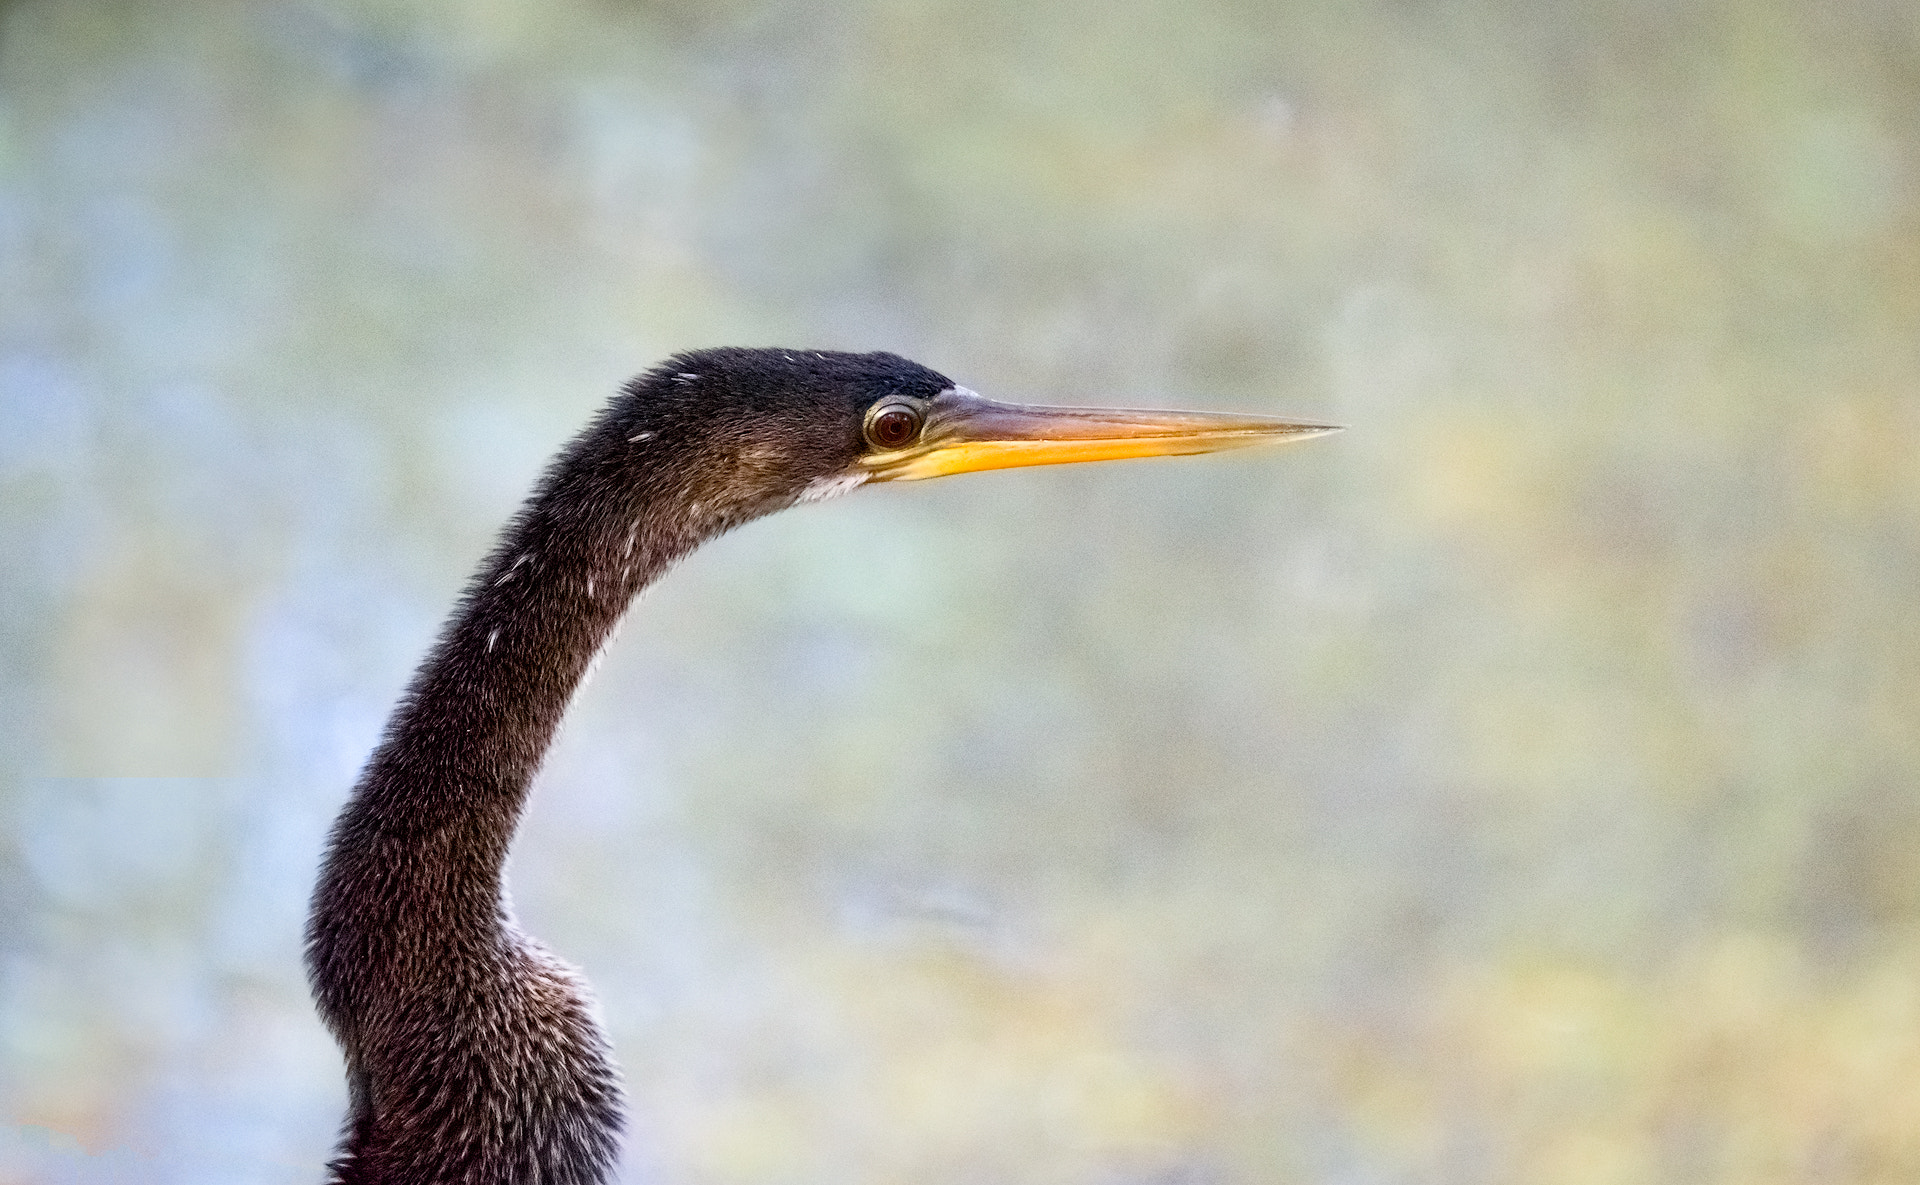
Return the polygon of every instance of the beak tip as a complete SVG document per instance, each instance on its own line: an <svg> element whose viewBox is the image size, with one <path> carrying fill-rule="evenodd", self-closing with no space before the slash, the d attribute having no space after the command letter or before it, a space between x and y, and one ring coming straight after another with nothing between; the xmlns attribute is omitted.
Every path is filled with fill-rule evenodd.
<svg viewBox="0 0 1920 1185"><path fill-rule="evenodd" d="M1293 426L1291 431L1287 433L1288 437L1297 440L1303 440L1345 432L1347 425L1341 425L1302 423Z"/></svg>

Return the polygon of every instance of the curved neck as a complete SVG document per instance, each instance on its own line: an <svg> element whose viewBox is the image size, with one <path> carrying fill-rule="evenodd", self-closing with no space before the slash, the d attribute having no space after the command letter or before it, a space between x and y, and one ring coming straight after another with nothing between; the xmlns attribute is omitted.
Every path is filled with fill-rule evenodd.
<svg viewBox="0 0 1920 1185"><path fill-rule="evenodd" d="M387 734L366 768L356 793L369 818L387 830L412 833L449 824L457 816L480 814L501 846L509 838L521 804L566 709L592 661L640 587L665 567L670 558L621 559L624 539L560 540L543 527L538 501L514 525L478 573L390 721Z"/></svg>
<svg viewBox="0 0 1920 1185"><path fill-rule="evenodd" d="M564 450L476 575L392 717L336 828L329 880L342 893L325 895L362 927L393 933L418 932L414 923L465 931L499 924L501 870L529 788L579 683L636 594L705 537L671 483L612 471L625 439L608 416ZM385 862L383 870L342 868L349 851Z"/></svg>

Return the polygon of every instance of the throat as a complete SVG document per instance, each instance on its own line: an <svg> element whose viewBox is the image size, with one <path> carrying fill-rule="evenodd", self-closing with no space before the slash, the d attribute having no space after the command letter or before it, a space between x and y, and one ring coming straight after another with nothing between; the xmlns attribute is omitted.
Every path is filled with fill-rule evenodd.
<svg viewBox="0 0 1920 1185"><path fill-rule="evenodd" d="M818 478L809 483L802 491L797 500L801 503L820 501L836 497L850 492L868 480L869 476L866 472L853 471Z"/></svg>

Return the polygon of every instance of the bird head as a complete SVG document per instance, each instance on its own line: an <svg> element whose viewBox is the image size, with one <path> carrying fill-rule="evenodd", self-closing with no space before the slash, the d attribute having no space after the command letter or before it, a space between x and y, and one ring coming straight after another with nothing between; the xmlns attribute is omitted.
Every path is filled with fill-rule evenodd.
<svg viewBox="0 0 1920 1185"><path fill-rule="evenodd" d="M617 427L636 450L668 464L687 502L736 522L797 502L831 497L870 482L919 480L974 471L1086 461L1202 453L1307 439L1339 429L1295 420L1226 413L1008 404L987 399L926 367L894 354L726 348L680 354L635 381Z"/></svg>

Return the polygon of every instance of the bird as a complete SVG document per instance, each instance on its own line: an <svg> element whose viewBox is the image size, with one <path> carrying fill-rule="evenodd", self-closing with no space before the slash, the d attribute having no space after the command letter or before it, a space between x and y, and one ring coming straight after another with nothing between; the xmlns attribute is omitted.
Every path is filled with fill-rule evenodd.
<svg viewBox="0 0 1920 1185"><path fill-rule="evenodd" d="M477 570L401 698L330 831L310 907L304 956L317 1012L343 1051L350 1103L328 1178L333 1185L598 1185L614 1170L624 1121L622 1082L584 977L517 927L502 880L503 866L536 772L575 691L637 594L701 543L766 514L876 484L1019 466L1209 452L1310 438L1338 428L1295 420L1236 414L1018 405L991 400L897 354L725 347L678 354L629 382L555 457Z"/></svg>

